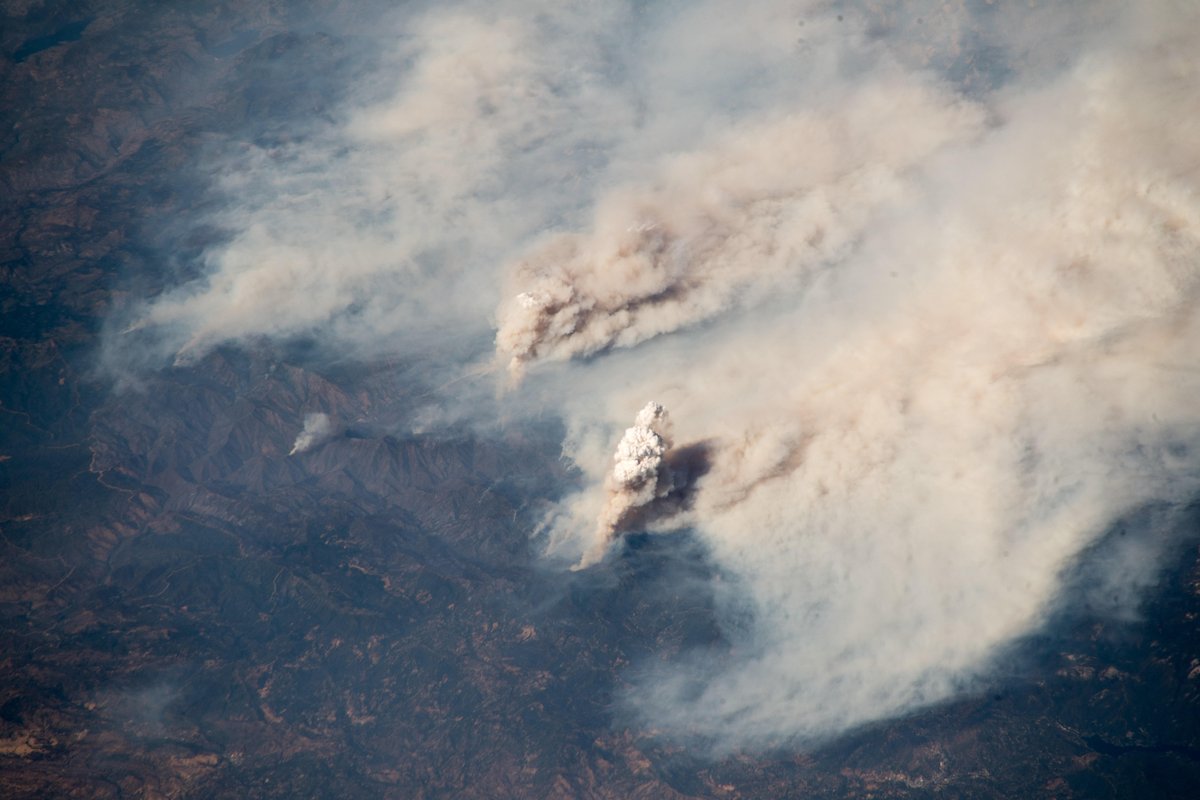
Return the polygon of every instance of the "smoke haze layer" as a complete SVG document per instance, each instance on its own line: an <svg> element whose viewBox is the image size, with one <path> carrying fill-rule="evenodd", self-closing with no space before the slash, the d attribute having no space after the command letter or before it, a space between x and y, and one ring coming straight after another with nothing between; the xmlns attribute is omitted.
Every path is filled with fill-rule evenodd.
<svg viewBox="0 0 1200 800"><path fill-rule="evenodd" d="M611 477L622 428L650 396L670 409L674 443L706 442L708 463L683 504L640 521L647 529L690 528L724 577L732 649L633 672L626 713L643 726L728 749L816 739L950 697L986 678L990 658L1040 625L1064 601L1064 577L1119 517L1152 505L1158 512L1104 574L1145 582L1178 512L1200 489L1200 305L1200 10L1187 3L1067 3L1041 9L994 8L992 3L763 3L735 12L730 5L446 4L405 22L400 54L380 60L396 91L349 97L342 117L283 152L252 151L231 161L251 166L225 184L237 215L230 244L210 252L207 277L150 301L130 324L169 357L191 358L228 339L309 333L360 352L451 352L445 343L496 331L495 350L471 355L523 380L498 401L513 418L549 405L563 413L571 433L565 450L590 480L547 519L547 558L603 569L594 546L608 543L629 519L612 498L658 492L657 478L625 485ZM661 460L669 439L654 430L645 453Z"/></svg>

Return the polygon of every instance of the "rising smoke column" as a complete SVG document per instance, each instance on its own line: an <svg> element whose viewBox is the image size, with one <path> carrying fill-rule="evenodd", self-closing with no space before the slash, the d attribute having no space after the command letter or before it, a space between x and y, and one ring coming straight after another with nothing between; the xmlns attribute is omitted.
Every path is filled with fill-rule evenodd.
<svg viewBox="0 0 1200 800"><path fill-rule="evenodd" d="M673 487L671 473L665 459L671 446L669 418L663 406L651 400L637 415L633 426L625 430L613 456L614 463L606 483L607 501L597 521L594 543L573 569L582 569L599 562L612 542L650 504L668 494Z"/></svg>
<svg viewBox="0 0 1200 800"><path fill-rule="evenodd" d="M317 412L306 414L303 427L296 439L289 455L293 455L305 452L322 443L332 436L334 429L332 421L327 414Z"/></svg>

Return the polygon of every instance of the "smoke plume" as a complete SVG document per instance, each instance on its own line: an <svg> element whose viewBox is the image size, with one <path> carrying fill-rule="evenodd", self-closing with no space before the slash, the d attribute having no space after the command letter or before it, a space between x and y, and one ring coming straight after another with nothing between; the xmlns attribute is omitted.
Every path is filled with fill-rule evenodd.
<svg viewBox="0 0 1200 800"><path fill-rule="evenodd" d="M306 414L303 427L296 439L289 455L293 455L307 451L329 439L334 434L334 426L329 416L320 412Z"/></svg>
<svg viewBox="0 0 1200 800"><path fill-rule="evenodd" d="M706 149L669 159L650 185L623 187L600 198L591 233L556 235L514 265L507 283L518 293L499 310L498 352L516 378L532 362L589 355L613 347L626 347L707 319L739 302L754 305L770 293L805 284L813 271L846 255L881 205L899 202L911 191L909 170L943 146L977 135L984 115L977 107L911 79L895 79L867 86L820 109L808 109L737 129Z"/></svg>
<svg viewBox="0 0 1200 800"><path fill-rule="evenodd" d="M381 29L368 76L347 87L344 106L283 144L235 143L218 163L228 240L205 253L202 278L149 299L113 328L135 330L112 341L187 361L226 341L304 335L363 356L414 353L464 377L488 362L524 381L489 405L492 389L465 377L430 401L435 422L561 414L568 432L565 450L586 477L584 489L558 502L539 541L562 566L596 564L622 531L685 526L700 540L718 572L727 646L631 671L623 707L632 722L725 749L815 740L954 696L986 681L995 657L1076 599L1064 577L1079 568L1135 613L1139 588L1150 584L1179 515L1200 485L1200 5L1170 0L1040 3L759 0L749 3L457 1L411 10L398 31ZM705 443L704 470L673 470L670 438ZM654 405L622 438L619 429L648 396L671 408L671 435ZM1123 548L1096 547L1123 518L1138 518Z"/></svg>
<svg viewBox="0 0 1200 800"><path fill-rule="evenodd" d="M710 465L689 508L668 522L694 528L735 588L733 604L754 623L729 629L733 654L703 652L663 669L648 667L628 697L628 714L648 725L702 739L718 749L812 739L949 697L986 677L990 657L1043 623L1064 596L1063 578L1117 520L1153 506L1137 545L1095 556L1118 560L1091 570L1144 585L1182 510L1199 489L1200 303L1200 67L1188 54L1200 45L1198 13L1164 5L1128 15L1123 36L1100 38L1060 74L1037 73L986 98L989 123L925 158L815 283L788 284L788 264L805 270L803 254L748 260L745 267L779 293L746 315L725 314L725 325L619 353L611 347L694 324L690 316L647 318L626 310L565 318L529 347L532 355L597 354L564 376L576 460L592 475L600 474L588 421L650 392L668 404L680 439L712 441ZM596 502L586 492L566 502L551 523L550 549L571 553L587 547ZM748 252L773 253L778 230L766 208L750 211L726 234ZM626 232L599 224L587 240L628 241ZM572 275L590 287L608 278L603 264ZM623 339L596 338L597 326L626 326ZM590 289L565 292L575 299L610 295ZM872 196L860 185L846 188L847 197Z"/></svg>
<svg viewBox="0 0 1200 800"><path fill-rule="evenodd" d="M578 570L599 562L611 543L635 518L640 511L657 499L665 497L673 488L672 476L666 458L671 445L669 420L664 406L650 401L637 415L633 426L626 429L616 449L613 459L613 466L606 483L607 501L598 519L594 543L574 568Z"/></svg>

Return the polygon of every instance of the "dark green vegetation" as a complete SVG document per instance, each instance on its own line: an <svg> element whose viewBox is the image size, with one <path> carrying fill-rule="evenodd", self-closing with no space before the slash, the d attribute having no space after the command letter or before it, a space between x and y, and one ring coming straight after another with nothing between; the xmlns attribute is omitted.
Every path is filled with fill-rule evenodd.
<svg viewBox="0 0 1200 800"><path fill-rule="evenodd" d="M163 368L122 393L96 372L101 328L110 311L190 272L210 233L183 224L206 195L196 164L206 142L229 131L279 136L291 109L323 107L351 45L321 30L322 15L351 14L335 4L10 2L0 25L0 548L0 795L7 797L720 797L1196 797L1200 792L1200 563L1194 546L1179 550L1139 621L1116 623L1074 616L1013 656L1010 673L991 692L855 734L815 751L707 761L624 725L612 711L628 666L717 640L703 559L682 541L640 538L609 568L579 577L539 571L527 535L545 499L571 482L557 461L557 430L432 437L396 435L421 388L402 365L330 365L302 352L227 349L185 368ZM286 457L305 412L316 408L355 425L309 453Z"/></svg>

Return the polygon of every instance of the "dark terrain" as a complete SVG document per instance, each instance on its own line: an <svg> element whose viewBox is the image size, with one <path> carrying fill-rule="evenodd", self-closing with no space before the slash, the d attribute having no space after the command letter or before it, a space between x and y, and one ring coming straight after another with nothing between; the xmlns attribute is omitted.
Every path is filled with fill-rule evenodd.
<svg viewBox="0 0 1200 800"><path fill-rule="evenodd" d="M587 575L549 573L537 565L528 535L543 503L573 479L557 458L560 432L553 420L497 434L396 435L424 392L417 364L335 362L300 347L251 346L220 350L193 365L145 371L134 385L119 386L100 368L103 327L112 312L185 276L213 232L182 224L206 201L196 154L227 130L276 134L294 107L322 109L331 86L290 77L300 55L314 75L336 75L347 44L320 30L321 15L351 12L330 3L6 2L0 24L0 552L0 797L462 797L495 798L1063 797L1200 797L1200 557L1193 536L1178 548L1138 620L1115 622L1079 610L1057 620L1044 635L1015 649L993 691L864 730L810 751L708 760L622 724L613 709L625 666L719 640L708 595L662 589L704 583L664 579L664 575L706 575L703 555L679 543L635 537L615 562ZM349 426L311 452L286 457L306 412L325 412Z"/></svg>

